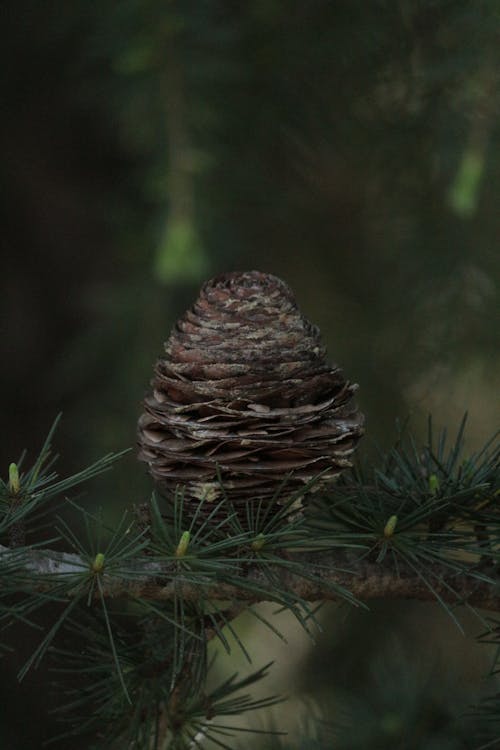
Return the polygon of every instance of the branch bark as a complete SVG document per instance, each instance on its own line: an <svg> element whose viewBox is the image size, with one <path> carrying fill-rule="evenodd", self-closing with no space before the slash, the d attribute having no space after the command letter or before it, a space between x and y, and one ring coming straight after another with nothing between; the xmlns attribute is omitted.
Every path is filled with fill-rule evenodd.
<svg viewBox="0 0 500 750"><path fill-rule="evenodd" d="M201 591L209 599L254 603L258 601L273 600L273 590L276 586L305 601L334 600L339 598L334 589L335 585L346 588L360 603L379 598L392 599L435 600L439 598L451 605L466 603L485 610L500 611L500 578L490 583L464 573L457 573L447 565L435 563L427 566L425 578L400 562L397 572L387 559L381 563L360 560L339 550L310 553L287 553L283 565L267 562L265 567L258 561L243 564L238 576L243 585L234 585L200 575L199 582L194 582L176 562L164 562L144 559L124 562L125 573L104 568L101 574L102 591L106 597L139 597L150 600L163 601L173 599L176 595L190 601L199 600ZM27 572L31 589L38 591L49 591L55 579L63 580L72 575L77 576L90 569L89 562L74 554L47 550L33 549L22 552L19 569ZM21 551L0 546L0 558L19 556ZM262 593L258 594L245 587L245 583L258 586ZM273 585L269 581L266 570L273 573ZM306 577L308 573L316 576L314 581ZM295 563L295 570L291 569L290 563ZM304 575L296 572L298 566Z"/></svg>

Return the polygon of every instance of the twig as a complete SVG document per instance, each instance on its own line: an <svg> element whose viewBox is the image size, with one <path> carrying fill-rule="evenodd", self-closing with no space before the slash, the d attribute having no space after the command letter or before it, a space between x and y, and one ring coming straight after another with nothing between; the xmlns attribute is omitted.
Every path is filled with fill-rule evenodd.
<svg viewBox="0 0 500 750"><path fill-rule="evenodd" d="M463 572L456 572L450 565L434 563L426 569L426 579L431 575L433 589L409 567L399 563L397 572L387 559L380 563L357 559L339 550L310 553L287 553L285 565L266 562L267 575L257 560L242 567L239 576L241 586L199 575L199 580L193 582L193 575L179 570L175 562L163 562L143 558L125 563L126 569L122 572L102 571L102 594L106 597L139 597L150 600L165 601L180 595L187 601L197 601L202 591L204 598L252 603L273 599L268 573L271 567L274 581L283 589L305 601L334 600L338 597L333 587L340 586L346 589L361 603L377 598L394 599L432 600L438 595L444 601L451 604L467 603L485 610L500 611L500 580L488 581ZM89 567L88 563L76 554L37 549L13 550L0 545L0 559L15 555L18 561L18 572L26 573L26 585L33 591L49 591L56 581L80 574ZM258 594L245 584L256 586L264 593ZM316 580L305 577L312 572ZM295 563L295 570L291 569L290 563Z"/></svg>

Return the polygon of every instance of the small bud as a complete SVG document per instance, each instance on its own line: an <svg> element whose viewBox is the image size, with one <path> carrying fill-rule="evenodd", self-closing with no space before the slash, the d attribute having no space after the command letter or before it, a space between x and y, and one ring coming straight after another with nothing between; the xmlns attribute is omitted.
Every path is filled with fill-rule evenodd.
<svg viewBox="0 0 500 750"><path fill-rule="evenodd" d="M98 553L96 556L92 565L92 571L95 573L99 573L103 571L104 567L105 555L102 553Z"/></svg>
<svg viewBox="0 0 500 750"><path fill-rule="evenodd" d="M185 556L187 552L189 546L190 540L190 532L185 530L182 534L175 553L175 556L179 558Z"/></svg>
<svg viewBox="0 0 500 750"><path fill-rule="evenodd" d="M9 467L9 489L11 494L15 495L19 494L20 488L20 482L18 468L16 463L11 463Z"/></svg>
<svg viewBox="0 0 500 750"><path fill-rule="evenodd" d="M393 536L398 520L397 515L392 515L388 520L384 528L384 537L389 538Z"/></svg>
<svg viewBox="0 0 500 750"><path fill-rule="evenodd" d="M431 474L428 481L430 493L434 496L436 495L439 490L440 486L439 477L435 474Z"/></svg>
<svg viewBox="0 0 500 750"><path fill-rule="evenodd" d="M252 543L251 546L254 551L258 551L262 549L265 545L266 541L264 534L261 533L260 532Z"/></svg>

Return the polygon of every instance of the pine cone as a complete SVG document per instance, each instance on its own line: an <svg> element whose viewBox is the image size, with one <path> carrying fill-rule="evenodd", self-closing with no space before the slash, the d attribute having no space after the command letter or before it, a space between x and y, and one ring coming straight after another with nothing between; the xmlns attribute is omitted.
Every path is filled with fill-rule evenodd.
<svg viewBox="0 0 500 750"><path fill-rule="evenodd" d="M175 326L165 346L166 357L158 360L152 382L153 391L145 400L143 413L138 423L139 459L147 463L152 476L164 494L171 497L178 485L183 488L186 507L198 507L202 499L207 512L213 509L213 502L227 496L242 517L248 502L279 500L282 504L321 472L321 480L314 486L323 486L352 464L350 458L363 431L363 417L354 404L352 397L357 385L348 384L338 366L327 364L318 329L300 314L290 288L277 277L252 270L244 273L230 273L207 281L194 305ZM280 494L279 489L287 475L288 479Z"/></svg>

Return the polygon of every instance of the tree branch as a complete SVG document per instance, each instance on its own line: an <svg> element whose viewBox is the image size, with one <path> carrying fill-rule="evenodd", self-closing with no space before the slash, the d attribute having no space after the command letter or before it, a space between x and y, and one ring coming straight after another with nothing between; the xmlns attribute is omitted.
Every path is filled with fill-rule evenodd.
<svg viewBox="0 0 500 750"><path fill-rule="evenodd" d="M388 560L378 563L358 559L338 550L288 554L283 559L284 565L266 562L265 570L258 560L242 565L238 576L242 586L230 584L200 574L199 583L192 580L193 576L182 570L178 563L149 560L126 561L122 572L103 569L101 581L103 594L108 597L139 597L150 600L165 601L181 595L187 601L198 601L202 590L205 597L215 600L228 600L252 603L274 599L272 590L278 588L307 601L334 600L339 598L333 587L340 586L348 590L360 603L379 598L393 599L434 600L438 597L450 604L468 603L480 609L500 611L500 579L491 583L463 573L457 573L449 566L437 563L427 566L425 577L399 562L397 573ZM0 558L18 557L20 565L19 569L29 574L29 587L36 591L48 591L54 584L54 579L66 579L72 575L78 576L90 569L89 563L78 555L48 550L13 550L0 545ZM244 584L260 587L263 593L257 594ZM266 574L270 569L273 576L273 585ZM314 575L315 580L308 579L307 574ZM290 563L295 563L295 571L291 569ZM296 572L299 567L303 574Z"/></svg>

